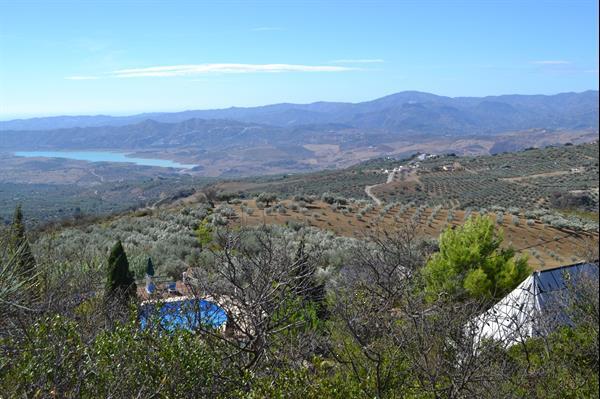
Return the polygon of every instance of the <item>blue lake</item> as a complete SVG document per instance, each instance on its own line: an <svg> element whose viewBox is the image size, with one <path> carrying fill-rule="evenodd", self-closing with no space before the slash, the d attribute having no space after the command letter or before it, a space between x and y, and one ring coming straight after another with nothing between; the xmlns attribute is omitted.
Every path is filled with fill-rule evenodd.
<svg viewBox="0 0 600 399"><path fill-rule="evenodd" d="M162 159L154 159L131 157L124 153L97 151L21 151L13 153L14 155L24 157L35 157L62 158L94 162L118 162L133 163L139 165L165 167L184 169L192 168L196 166L191 164L182 164L174 161Z"/></svg>

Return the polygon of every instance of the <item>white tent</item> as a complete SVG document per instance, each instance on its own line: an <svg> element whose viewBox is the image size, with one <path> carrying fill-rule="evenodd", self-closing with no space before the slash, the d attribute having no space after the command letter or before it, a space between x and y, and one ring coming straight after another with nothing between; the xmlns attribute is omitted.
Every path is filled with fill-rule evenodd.
<svg viewBox="0 0 600 399"><path fill-rule="evenodd" d="M476 318L469 328L474 335L476 343L484 339L492 339L503 342L507 347L531 337L544 336L559 325L571 325L572 321L569 312L578 295L584 292L584 286L598 285L598 265L593 263L580 263L552 269L534 272L515 289L495 305L480 316Z"/></svg>

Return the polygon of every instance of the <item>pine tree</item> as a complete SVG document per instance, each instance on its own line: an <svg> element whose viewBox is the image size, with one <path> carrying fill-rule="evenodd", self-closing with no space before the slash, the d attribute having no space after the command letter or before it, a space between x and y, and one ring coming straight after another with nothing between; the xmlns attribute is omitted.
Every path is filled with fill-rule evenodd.
<svg viewBox="0 0 600 399"><path fill-rule="evenodd" d="M513 248L502 248L503 236L501 231L496 231L494 222L490 218L479 216L465 222L463 226L448 229L441 235L439 245L440 249L438 253L434 254L423 270L426 284L426 290L430 299L435 299L441 294L448 295L454 299L461 300L472 298L478 299L497 300L512 290L531 273L526 257L517 257Z"/></svg>
<svg viewBox="0 0 600 399"><path fill-rule="evenodd" d="M36 269L36 264L35 259L31 251L26 235L25 227L23 221L23 217L21 205L17 205L11 227L12 248L17 254L17 267L25 278L31 278L35 275Z"/></svg>
<svg viewBox="0 0 600 399"><path fill-rule="evenodd" d="M136 292L136 286L133 274L129 269L129 265L127 257L120 240L118 240L113 247L109 256L108 263L108 270L106 290L108 295L118 295L133 296Z"/></svg>

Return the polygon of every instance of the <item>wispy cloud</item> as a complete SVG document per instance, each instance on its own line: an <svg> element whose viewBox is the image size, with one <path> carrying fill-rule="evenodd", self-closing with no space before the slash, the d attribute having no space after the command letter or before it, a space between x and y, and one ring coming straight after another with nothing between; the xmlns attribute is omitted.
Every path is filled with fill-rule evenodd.
<svg viewBox="0 0 600 399"><path fill-rule="evenodd" d="M181 65L140 68L116 70L112 73L114 77L122 78L143 77L167 77L190 76L214 73L232 73L236 74L245 73L271 73L294 72L340 72L352 70L353 68L333 66L286 64L239 64L227 63L225 64L203 64Z"/></svg>
<svg viewBox="0 0 600 399"><path fill-rule="evenodd" d="M529 63L535 65L530 68L537 73L559 76L568 76L579 75L589 73L598 73L597 69L590 65L581 65L575 62L564 60L545 60L541 61L531 61Z"/></svg>
<svg viewBox="0 0 600 399"><path fill-rule="evenodd" d="M566 60L539 60L535 61L531 61L532 64L541 65L566 65L571 64L571 62Z"/></svg>
<svg viewBox="0 0 600 399"><path fill-rule="evenodd" d="M257 32L274 31L281 31L284 29L280 27L265 26L261 26L263 27L256 27L251 29L251 31Z"/></svg>
<svg viewBox="0 0 600 399"><path fill-rule="evenodd" d="M101 77L95 76L69 76L64 78L67 80L96 80L100 78Z"/></svg>
<svg viewBox="0 0 600 399"><path fill-rule="evenodd" d="M103 75L97 76L71 76L64 78L71 80L85 80L105 78L127 78L150 77L188 77L199 76L207 74L233 74L266 73L303 72L342 72L356 70L359 68L341 66L321 65L281 64L250 64L225 63L221 64L201 64L179 65L147 67L143 68L119 69Z"/></svg>
<svg viewBox="0 0 600 399"><path fill-rule="evenodd" d="M363 64L378 63L382 63L386 62L382 59L337 59L339 60L334 60L330 61L330 63L339 64Z"/></svg>

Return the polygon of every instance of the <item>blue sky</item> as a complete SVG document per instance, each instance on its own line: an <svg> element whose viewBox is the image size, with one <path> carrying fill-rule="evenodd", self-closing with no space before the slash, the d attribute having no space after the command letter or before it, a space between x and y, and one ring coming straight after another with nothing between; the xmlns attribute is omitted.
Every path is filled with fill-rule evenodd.
<svg viewBox="0 0 600 399"><path fill-rule="evenodd" d="M0 1L0 119L63 114L118 114L259 105L279 102L362 101L404 90L416 90L451 96L477 96L503 94L551 94L568 91L581 91L598 88L598 1L426 1L214 1L42 1Z"/></svg>

